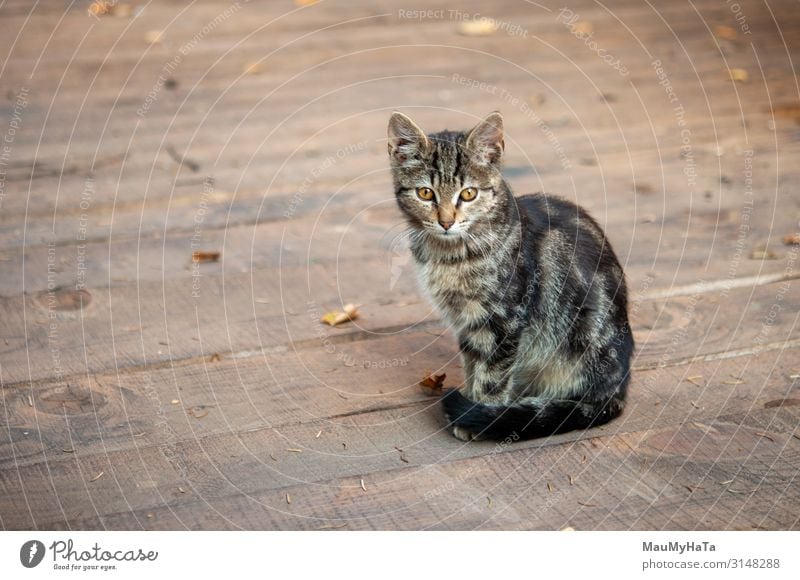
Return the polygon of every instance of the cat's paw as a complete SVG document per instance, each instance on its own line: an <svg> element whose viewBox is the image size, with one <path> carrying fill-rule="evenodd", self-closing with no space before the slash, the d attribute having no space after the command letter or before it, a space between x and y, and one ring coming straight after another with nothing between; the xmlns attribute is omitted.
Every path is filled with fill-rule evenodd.
<svg viewBox="0 0 800 580"><path fill-rule="evenodd" d="M462 427L458 426L454 426L452 429L453 436L462 441L468 442L479 439L478 435Z"/></svg>

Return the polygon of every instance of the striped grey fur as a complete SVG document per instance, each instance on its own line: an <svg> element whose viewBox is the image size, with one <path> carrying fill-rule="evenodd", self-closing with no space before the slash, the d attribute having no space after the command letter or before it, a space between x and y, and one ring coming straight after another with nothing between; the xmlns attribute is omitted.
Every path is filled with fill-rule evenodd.
<svg viewBox="0 0 800 580"><path fill-rule="evenodd" d="M397 202L412 229L411 250L424 288L457 334L465 371L465 386L443 397L444 412L454 435L465 440L476 438L535 437L600 424L617 416L623 409L634 345L627 317L627 298L623 271L600 227L585 211L564 199L542 194L515 198L500 172L503 149L503 118L495 111L469 132L444 131L426 136L409 118L397 112L390 118L388 146Z"/></svg>

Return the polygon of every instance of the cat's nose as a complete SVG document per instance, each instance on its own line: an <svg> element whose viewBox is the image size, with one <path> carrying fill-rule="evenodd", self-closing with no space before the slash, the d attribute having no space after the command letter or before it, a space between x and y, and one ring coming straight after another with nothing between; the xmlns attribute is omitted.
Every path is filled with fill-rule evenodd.
<svg viewBox="0 0 800 580"><path fill-rule="evenodd" d="M453 220L446 221L440 220L438 220L438 222L446 232L448 230L455 224Z"/></svg>

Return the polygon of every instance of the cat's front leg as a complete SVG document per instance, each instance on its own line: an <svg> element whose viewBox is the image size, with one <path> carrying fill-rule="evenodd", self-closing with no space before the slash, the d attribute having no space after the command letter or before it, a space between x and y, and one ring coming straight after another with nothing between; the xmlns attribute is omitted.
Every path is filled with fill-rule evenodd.
<svg viewBox="0 0 800 580"><path fill-rule="evenodd" d="M472 356L468 353L462 353L462 358L465 363L465 385L462 392L466 398L478 404L496 404L506 402L508 394L513 388L509 370L511 366L511 361L486 359ZM482 438L480 434L460 426L452 426L452 433L455 437L463 441L478 440ZM452 421L454 417L447 417Z"/></svg>

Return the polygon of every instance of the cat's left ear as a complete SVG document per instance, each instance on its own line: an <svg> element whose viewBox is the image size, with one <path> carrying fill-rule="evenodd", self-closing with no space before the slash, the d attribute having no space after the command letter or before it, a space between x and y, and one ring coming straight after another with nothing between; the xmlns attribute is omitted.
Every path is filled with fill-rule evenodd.
<svg viewBox="0 0 800 580"><path fill-rule="evenodd" d="M504 139L503 120L499 111L494 111L479 123L469 134L466 141L466 146L475 161L481 164L488 165L498 164L502 157L504 150Z"/></svg>

